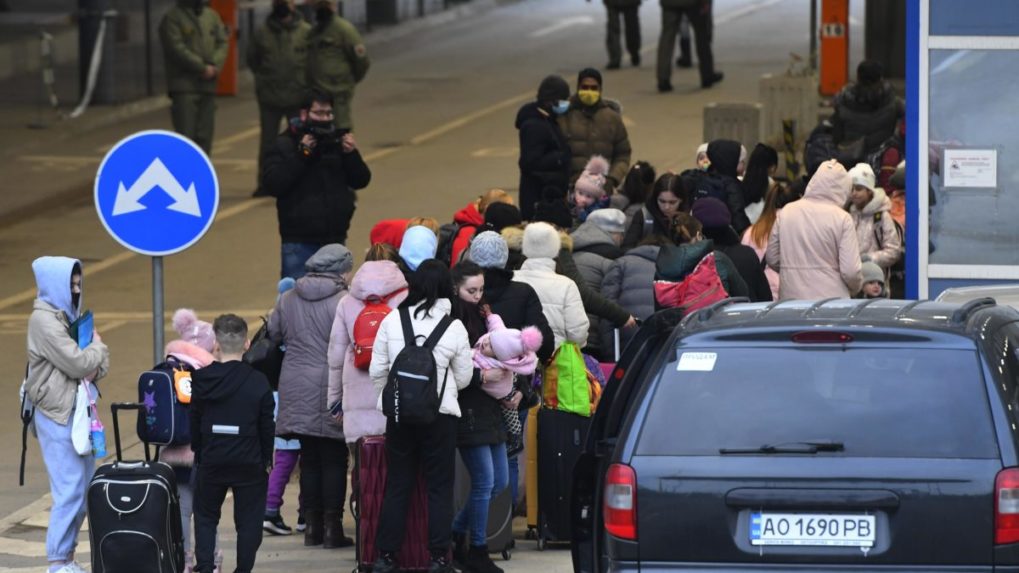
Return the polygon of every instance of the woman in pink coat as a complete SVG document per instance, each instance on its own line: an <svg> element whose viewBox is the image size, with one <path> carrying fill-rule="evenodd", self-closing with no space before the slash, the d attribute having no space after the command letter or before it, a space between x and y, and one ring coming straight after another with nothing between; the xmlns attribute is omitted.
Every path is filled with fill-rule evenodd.
<svg viewBox="0 0 1019 573"><path fill-rule="evenodd" d="M783 208L779 214L770 235L766 256L768 266L780 273L780 300L796 299L850 298L862 289L861 259L856 230L852 217L844 210L852 185L852 179L843 166L835 160L829 160L821 165L808 184L803 198Z"/></svg>
<svg viewBox="0 0 1019 573"><path fill-rule="evenodd" d="M407 297L407 282L397 263L387 260L371 260L374 250L369 253L369 260L363 264L352 279L349 292L338 303L329 343L328 356L329 372L327 402L330 406L339 402L342 407L343 433L348 444L353 445L360 437L385 434L386 418L377 408L379 395L369 376L367 368L361 370L355 364L354 326L359 315L370 299L384 301L389 308L394 309ZM356 457L357 453L351 445L352 454Z"/></svg>

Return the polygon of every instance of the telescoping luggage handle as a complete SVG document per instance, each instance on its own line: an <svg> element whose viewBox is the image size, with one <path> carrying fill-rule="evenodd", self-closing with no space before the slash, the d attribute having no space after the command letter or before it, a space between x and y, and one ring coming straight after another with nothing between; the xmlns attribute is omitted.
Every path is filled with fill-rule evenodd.
<svg viewBox="0 0 1019 573"><path fill-rule="evenodd" d="M121 439L119 420L119 410L138 410L140 416L144 410L144 405L140 403L121 402L111 404L111 409L113 421L116 456L117 462L123 462ZM151 460L148 442L143 441L144 449L145 462L150 462ZM156 454L158 457L158 449Z"/></svg>

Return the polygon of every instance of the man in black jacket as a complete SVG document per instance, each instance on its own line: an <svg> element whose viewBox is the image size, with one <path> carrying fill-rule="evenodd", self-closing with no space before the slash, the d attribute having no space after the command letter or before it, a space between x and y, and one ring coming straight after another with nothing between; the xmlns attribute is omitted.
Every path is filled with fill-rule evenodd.
<svg viewBox="0 0 1019 573"><path fill-rule="evenodd" d="M266 377L242 361L242 354L248 347L246 322L236 315L228 314L217 318L213 325L216 341L213 351L217 361L195 372L192 379L191 430L197 477L195 499L196 573L212 573L216 532L227 490L233 490L235 527L237 532L237 572L246 573L252 570L262 538L262 522L267 490L267 469L271 466L275 428L273 419L274 399Z"/></svg>
<svg viewBox="0 0 1019 573"><path fill-rule="evenodd" d="M705 197L713 197L725 203L729 210L733 228L739 236L751 225L745 210L745 203L742 187L738 178L740 169L742 146L738 141L719 139L709 143L707 154L711 164L707 172L696 170L685 171L683 175L690 192L692 204Z"/></svg>
<svg viewBox="0 0 1019 573"><path fill-rule="evenodd" d="M276 198L279 231L281 236L281 277L300 278L304 273L304 262L325 244L336 243L345 244L350 223L356 208L356 190L366 187L371 179L371 172L358 151L353 135L335 127L332 95L313 92L302 106L299 117L276 141L264 158L263 187Z"/></svg>
<svg viewBox="0 0 1019 573"><path fill-rule="evenodd" d="M569 183L572 154L565 136L557 123L557 116L565 114L569 107L570 88L565 79L557 75L550 75L543 79L538 89L536 100L521 107L516 118L515 125L519 132L520 152L518 164L520 171L519 196L520 209L523 220L530 221L533 215L535 203L541 201L543 189L547 187L560 190L565 199Z"/></svg>

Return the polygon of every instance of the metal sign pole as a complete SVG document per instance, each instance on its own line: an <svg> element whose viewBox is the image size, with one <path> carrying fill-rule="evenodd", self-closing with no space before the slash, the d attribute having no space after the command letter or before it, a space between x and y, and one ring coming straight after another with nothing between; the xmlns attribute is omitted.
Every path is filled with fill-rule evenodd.
<svg viewBox="0 0 1019 573"><path fill-rule="evenodd" d="M163 257L155 255L152 260L153 298L153 318L154 364L158 364L163 361L164 335L164 296L163 273Z"/></svg>

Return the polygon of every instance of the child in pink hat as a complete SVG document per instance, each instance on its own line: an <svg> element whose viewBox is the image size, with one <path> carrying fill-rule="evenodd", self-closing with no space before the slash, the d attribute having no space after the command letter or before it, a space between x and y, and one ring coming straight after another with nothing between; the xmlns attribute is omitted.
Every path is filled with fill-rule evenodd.
<svg viewBox="0 0 1019 573"><path fill-rule="evenodd" d="M496 314L489 314L487 318L488 333L479 338L474 348L473 359L475 366L481 370L482 390L490 396L501 402L510 398L515 392L514 381L517 374L527 376L533 374L538 364L536 353L542 342L541 332L535 327L530 326L521 330L506 328L500 316ZM509 439L508 452L522 448L522 428L516 409L503 406L502 412Z"/></svg>

